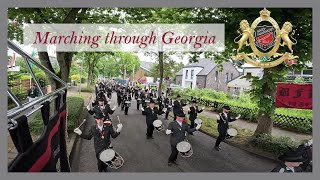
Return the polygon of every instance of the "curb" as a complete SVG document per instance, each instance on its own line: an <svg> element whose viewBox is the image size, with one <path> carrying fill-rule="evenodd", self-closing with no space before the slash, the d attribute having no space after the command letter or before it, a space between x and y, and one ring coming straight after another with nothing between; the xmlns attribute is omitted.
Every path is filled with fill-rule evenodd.
<svg viewBox="0 0 320 180"><path fill-rule="evenodd" d="M256 152L249 149L245 148L238 144L231 141L222 141L227 144L238 148L245 151L255 155L269 159L275 161L279 162L279 161L276 156L271 156L273 155L268 156L263 154L260 154ZM207 133L207 132L200 129L199 131L213 138L217 138L218 137L209 133ZM262 150L261 152L263 152ZM264 153L266 153L265 151Z"/></svg>
<svg viewBox="0 0 320 180"><path fill-rule="evenodd" d="M70 164L71 170L75 168L72 167L73 157L74 156L76 149L76 143L78 142L79 138L79 136L72 133L72 134L68 136L70 136L70 140L67 146L68 151L67 154L68 152L68 157ZM87 115L87 110L84 105L82 112L79 118L79 120L80 120L84 119ZM92 96L91 95L89 99L91 99ZM84 124L85 127L86 123L86 121Z"/></svg>

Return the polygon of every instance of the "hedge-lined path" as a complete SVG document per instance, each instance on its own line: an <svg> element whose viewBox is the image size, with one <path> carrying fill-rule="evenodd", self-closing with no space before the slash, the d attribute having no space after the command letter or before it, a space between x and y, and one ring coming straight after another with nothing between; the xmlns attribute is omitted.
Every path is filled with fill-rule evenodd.
<svg viewBox="0 0 320 180"><path fill-rule="evenodd" d="M291 139L295 141L308 140L312 138L312 135L304 134L299 133L286 130L277 127L273 127L272 131L272 135L275 136L279 137L282 136L290 137ZM238 120L230 123L230 124L235 126L240 129L248 129L254 131L256 130L257 124L258 123L251 122L244 120L240 119ZM217 113L214 112L206 109L201 113L198 115L202 115L207 117L210 118L216 119L216 117ZM188 105L184 107L184 112L187 112L190 106ZM199 105L199 107L203 107L201 106Z"/></svg>
<svg viewBox="0 0 320 180"><path fill-rule="evenodd" d="M270 172L277 163L271 160L248 152L225 143L221 143L223 151L218 152L212 149L215 139L199 131L194 133L195 135L188 138L193 147L194 153L190 158L182 158L179 154L178 159L179 166L168 167L167 163L171 150L170 151L169 137L163 132L154 131L154 139L147 140L145 135L146 131L145 116L142 116L141 111L136 109L136 102L133 98L132 103L132 107L129 108L129 115L126 116L119 106L111 117L114 119L114 124L119 123L116 119L118 114L123 124L123 129L118 137L112 140L114 148L125 160L124 166L118 170L108 169L113 172ZM78 172L97 172L97 162L94 150L93 140L87 140L81 139L80 146L77 150L78 152L74 158L78 159ZM86 123L83 128L83 133L88 133L88 128L95 123L93 116L88 115ZM163 121L165 128L171 120L164 120L164 114L158 118ZM113 92L112 104L116 104L116 94Z"/></svg>

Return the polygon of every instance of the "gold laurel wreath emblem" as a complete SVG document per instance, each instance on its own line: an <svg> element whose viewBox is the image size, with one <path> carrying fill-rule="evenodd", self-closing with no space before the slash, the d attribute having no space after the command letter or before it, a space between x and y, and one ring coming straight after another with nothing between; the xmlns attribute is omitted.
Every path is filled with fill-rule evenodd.
<svg viewBox="0 0 320 180"><path fill-rule="evenodd" d="M252 23L251 27L247 20L242 20L240 23L240 30L243 32L239 32L240 35L233 41L238 44L237 55L231 57L235 60L239 61L244 59L248 63L252 65L257 67L268 68L274 67L284 62L289 66L295 63L291 63L297 61L294 59L299 57L295 55L294 57L292 47L293 45L298 44L296 40L292 38L292 36L296 32L292 31L292 24L289 22L285 22L281 30L278 24L270 15L271 12L265 8L260 11L260 17L256 18L254 22ZM266 21L272 24L275 29L276 36L275 37L275 43L272 49L268 52L261 52L257 47L255 43L254 31L257 27L259 23L265 21ZM253 52L248 54L239 51L245 45L250 46ZM280 53L277 52L280 46L287 46L290 52ZM269 59L266 63L261 60L266 57ZM293 42L288 36L291 31L291 38L296 42ZM270 61L270 59L275 59L274 61ZM237 39L241 36L241 37L238 41Z"/></svg>

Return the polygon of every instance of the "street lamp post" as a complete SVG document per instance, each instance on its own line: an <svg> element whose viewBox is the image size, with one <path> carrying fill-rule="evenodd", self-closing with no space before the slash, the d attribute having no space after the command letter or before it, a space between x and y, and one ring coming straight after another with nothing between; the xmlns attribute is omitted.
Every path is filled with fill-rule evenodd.
<svg viewBox="0 0 320 180"><path fill-rule="evenodd" d="M77 64L80 64L80 77L79 90L79 96L81 93L81 82L82 76L82 72L83 66L82 68L83 63L82 60L78 59L77 62Z"/></svg>

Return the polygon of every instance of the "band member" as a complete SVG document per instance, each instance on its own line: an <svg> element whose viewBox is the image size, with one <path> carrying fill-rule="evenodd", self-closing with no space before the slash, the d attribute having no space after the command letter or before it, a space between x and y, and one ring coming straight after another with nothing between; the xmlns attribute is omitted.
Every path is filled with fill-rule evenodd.
<svg viewBox="0 0 320 180"><path fill-rule="evenodd" d="M130 92L126 92L126 93L123 98L122 103L123 101L122 106L123 104L122 110L124 107L125 113L125 115L128 115L128 111L129 107L130 104L126 103L128 101L132 102L131 101L131 96Z"/></svg>
<svg viewBox="0 0 320 180"><path fill-rule="evenodd" d="M293 151L289 151L280 156L279 157L278 159L282 161L282 162L275 167L271 172L285 173L289 173L302 172L302 168L299 166L302 165L305 160L302 156L301 153Z"/></svg>
<svg viewBox="0 0 320 180"><path fill-rule="evenodd" d="M143 109L146 109L148 105L146 102L146 100L150 100L151 99L149 95L147 88L143 94L142 95L142 99L141 97L142 101L142 105ZM142 111L142 114L145 115L145 111Z"/></svg>
<svg viewBox="0 0 320 180"><path fill-rule="evenodd" d="M145 111L146 117L147 131L146 135L147 139L154 139L153 137L153 133L154 129L153 122L158 119L157 115L160 115L164 113L165 112L159 111L160 110L156 107L154 107L154 103L155 103L152 98L150 101L150 106L145 109L141 108Z"/></svg>
<svg viewBox="0 0 320 180"><path fill-rule="evenodd" d="M122 91L120 87L118 87L117 94L117 101L119 107L121 104Z"/></svg>
<svg viewBox="0 0 320 180"><path fill-rule="evenodd" d="M230 107L228 106L223 106L223 112L217 116L218 129L219 135L216 141L214 148L215 149L218 151L222 148L219 146L222 141L225 140L227 134L227 130L229 127L229 122L232 122L240 118L241 115L239 115L235 118L231 118L230 114Z"/></svg>
<svg viewBox="0 0 320 180"><path fill-rule="evenodd" d="M167 111L165 113L165 120L168 120L168 116L170 111L172 111L172 106L173 108L172 103L172 99L168 96L164 101L165 106L167 109Z"/></svg>
<svg viewBox="0 0 320 180"><path fill-rule="evenodd" d="M201 128L201 124L197 125L197 127L195 128L190 128L188 124L184 121L185 115L182 113L178 113L175 121L170 122L166 131L167 136L168 135L170 134L171 154L168 161L168 166L172 166L172 164L178 165L176 161L178 155L178 151L176 147L178 143L185 140L186 136L186 132L190 133L200 129Z"/></svg>
<svg viewBox="0 0 320 180"><path fill-rule="evenodd" d="M40 93L38 88L37 88L36 84L32 84L31 88L28 90L28 101L30 102L37 98L38 97Z"/></svg>
<svg viewBox="0 0 320 180"><path fill-rule="evenodd" d="M162 92L161 96L157 98L157 100L159 105L159 109L161 112L164 107L165 107L164 102L166 98L165 97L164 92Z"/></svg>
<svg viewBox="0 0 320 180"><path fill-rule="evenodd" d="M196 118L197 120L197 114L202 112L204 110L204 106L200 111L198 108L196 100L194 100L192 101L193 105L194 106L190 106L190 110L188 110L189 118L191 123L190 128L194 128L194 124L195 124L194 122ZM193 135L193 133L189 133L192 135Z"/></svg>
<svg viewBox="0 0 320 180"><path fill-rule="evenodd" d="M136 96L137 104L137 110L139 110L139 107L142 102L142 96L143 92L142 94L142 89L138 89Z"/></svg>
<svg viewBox="0 0 320 180"><path fill-rule="evenodd" d="M184 106L186 106L186 104L181 102L181 97L182 96L178 95L177 96L176 102L175 100L174 103L173 107L174 121L176 118L176 114L184 114L183 107Z"/></svg>
<svg viewBox="0 0 320 180"><path fill-rule="evenodd" d="M113 109L111 109L109 104L105 104L105 100L101 97L97 99L98 103L99 104L96 104L93 108L92 110L89 104L87 107L88 111L90 115L96 114L94 115L101 114L104 116L104 120L107 121L107 120L111 120L109 114L113 114L116 108L116 106L113 107Z"/></svg>
<svg viewBox="0 0 320 180"><path fill-rule="evenodd" d="M94 145L96 156L98 163L98 168L99 172L107 172L107 165L99 159L99 156L100 152L108 148L109 148L111 141L110 142L110 137L115 138L119 135L121 130L122 130L123 125L118 123L116 131L114 130L112 126L108 126L103 123L103 118L104 120L103 114L99 113L95 115L96 123L96 124L91 126L88 134L83 134L81 130L78 128L74 129L74 132L84 139L91 140L93 136L94 140Z"/></svg>

